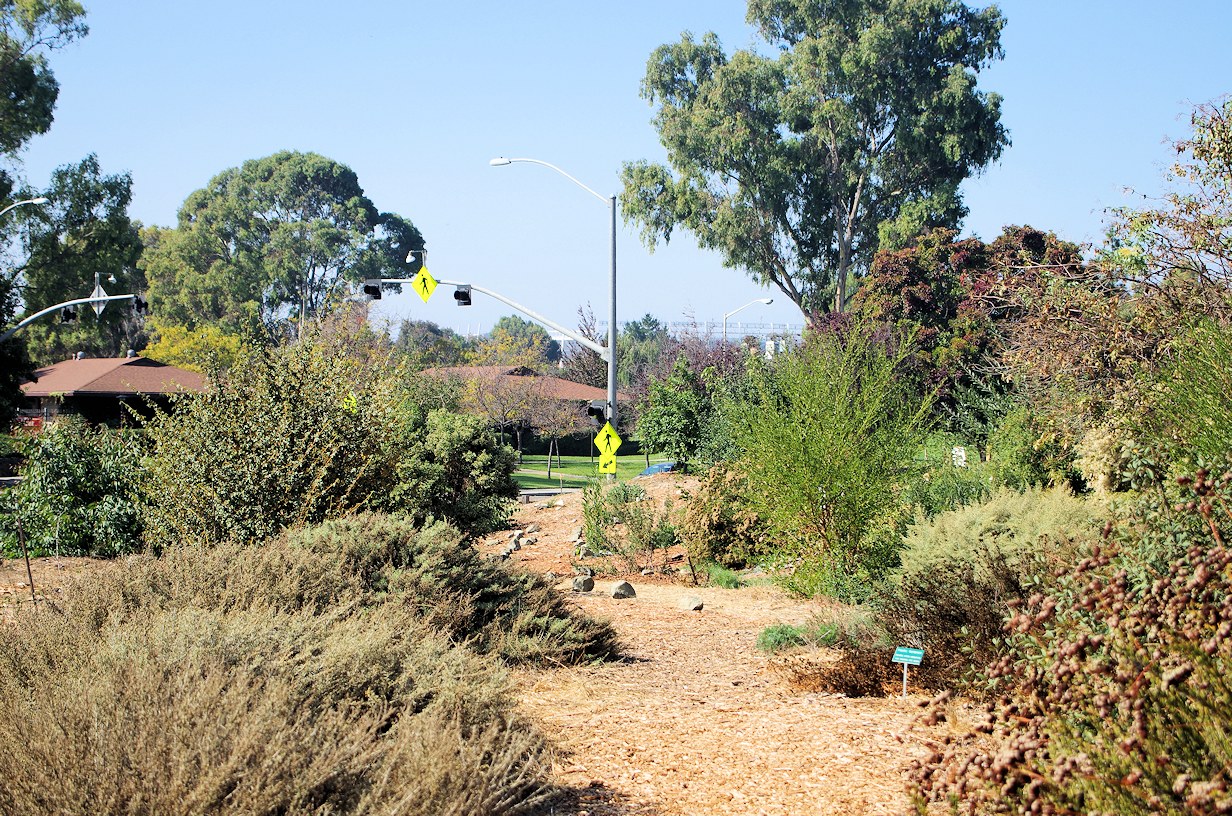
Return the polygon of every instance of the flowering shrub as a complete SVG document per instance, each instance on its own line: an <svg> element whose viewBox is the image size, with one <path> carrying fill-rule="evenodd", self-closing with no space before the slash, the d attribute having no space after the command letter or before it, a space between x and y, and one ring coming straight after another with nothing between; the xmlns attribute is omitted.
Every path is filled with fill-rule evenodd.
<svg viewBox="0 0 1232 816"><path fill-rule="evenodd" d="M1177 480L1185 498L1160 505L1155 524L1189 545L1186 552L1145 581L1135 577L1135 543L1144 531L1132 523L1117 531L1110 524L1104 533L1109 544L1078 563L1071 581L1050 597L1038 593L1017 607L1007 626L1013 649L989 668L989 679L998 693L971 734L936 745L934 754L913 770L920 805L932 802L961 803L965 812L1078 813L1222 813L1232 809L1228 769L1232 764L1228 719L1232 703L1232 555L1224 541L1224 529L1232 520L1232 471L1215 478L1201 469L1194 478ZM933 723L944 716L944 699L937 699L926 718Z"/></svg>

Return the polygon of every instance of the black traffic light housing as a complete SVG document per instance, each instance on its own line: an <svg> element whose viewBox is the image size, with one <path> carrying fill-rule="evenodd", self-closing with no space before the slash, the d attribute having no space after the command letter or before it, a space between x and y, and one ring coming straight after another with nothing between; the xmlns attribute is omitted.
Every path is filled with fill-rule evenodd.
<svg viewBox="0 0 1232 816"><path fill-rule="evenodd" d="M368 279L363 282L362 289L364 294L375 300L381 299L382 295L382 290L381 286L382 282L380 279Z"/></svg>
<svg viewBox="0 0 1232 816"><path fill-rule="evenodd" d="M607 414L607 402L603 400L595 400L590 402L587 408L587 414L593 424L597 426L601 424L606 418Z"/></svg>
<svg viewBox="0 0 1232 816"><path fill-rule="evenodd" d="M149 309L148 301L138 296L133 299L133 309L136 314L143 314L148 313Z"/></svg>
<svg viewBox="0 0 1232 816"><path fill-rule="evenodd" d="M458 285L454 293L454 298L458 306L468 306L472 305L471 290L471 285Z"/></svg>
<svg viewBox="0 0 1232 816"><path fill-rule="evenodd" d="M66 307L60 311L60 316L61 322L68 323L76 321L78 316L77 309L72 307Z"/></svg>

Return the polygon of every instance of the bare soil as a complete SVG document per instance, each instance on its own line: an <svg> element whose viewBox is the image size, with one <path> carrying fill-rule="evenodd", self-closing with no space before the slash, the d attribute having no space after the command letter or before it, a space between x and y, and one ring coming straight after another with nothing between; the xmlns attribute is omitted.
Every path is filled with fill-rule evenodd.
<svg viewBox="0 0 1232 816"><path fill-rule="evenodd" d="M729 589L693 585L682 553L667 562L673 573L645 576L619 559L576 559L572 537L583 522L580 492L519 506L514 523L536 542L512 554L511 562L527 570L557 575L560 587L583 612L612 621L625 645L625 657L617 662L581 667L516 670L514 677L522 711L560 747L553 773L566 794L550 811L561 816L720 816L776 814L898 814L910 811L903 772L907 763L925 752L919 729L910 730L926 697L918 693L874 699L849 699L841 695L794 690L784 669L794 660L816 660L816 653L769 657L755 647L758 632L771 624L804 622L823 607L789 597L772 585ZM36 601L53 605L74 579L85 578L101 562L79 558L32 559ZM33 602L24 560L0 561L0 621L14 622ZM675 473L635 479L655 501L684 501L694 482ZM577 594L570 589L577 565L596 570L594 591ZM637 590L634 599L612 599L609 588L619 580L628 580ZM482 551L495 554L510 541L508 532L480 541ZM685 598L702 600L701 611L686 611L681 604Z"/></svg>
<svg viewBox="0 0 1232 816"><path fill-rule="evenodd" d="M612 621L627 648L624 661L576 668L516 672L522 709L563 748L554 774L572 793L555 814L658 814L665 816L709 814L900 814L910 810L903 772L908 761L925 753L921 742L907 732L926 697L919 694L852 700L841 695L793 691L784 668L794 659L816 659L815 654L770 658L755 647L759 632L774 623L802 623L822 609L817 603L795 600L769 584L735 589L693 585L680 553L674 576L643 576L619 559L576 559L572 537L582 523L581 494L573 493L521 507L515 522L537 541L512 554L511 561L526 569L560 576L559 585L584 612ZM635 479L654 500L686 501L692 481L675 473ZM571 592L575 566L595 568L595 590L585 593ZM619 580L629 580L638 594L632 599L612 599L609 588ZM480 544L489 553L498 552L510 539L499 534ZM687 611L680 606L685 597L703 601L702 611Z"/></svg>

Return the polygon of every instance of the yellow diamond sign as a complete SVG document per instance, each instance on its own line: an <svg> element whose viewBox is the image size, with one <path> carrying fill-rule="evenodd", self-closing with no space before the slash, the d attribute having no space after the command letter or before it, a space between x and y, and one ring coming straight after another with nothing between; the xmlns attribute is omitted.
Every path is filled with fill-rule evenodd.
<svg viewBox="0 0 1232 816"><path fill-rule="evenodd" d="M617 461L616 457L613 453L612 455L601 455L599 460L598 471L605 474L617 474Z"/></svg>
<svg viewBox="0 0 1232 816"><path fill-rule="evenodd" d="M599 431L595 439L595 444L600 454L601 460L608 455L614 458L616 453L623 441L609 421Z"/></svg>
<svg viewBox="0 0 1232 816"><path fill-rule="evenodd" d="M420 269L413 279L412 286L415 291L425 303L427 303L438 284L425 266Z"/></svg>

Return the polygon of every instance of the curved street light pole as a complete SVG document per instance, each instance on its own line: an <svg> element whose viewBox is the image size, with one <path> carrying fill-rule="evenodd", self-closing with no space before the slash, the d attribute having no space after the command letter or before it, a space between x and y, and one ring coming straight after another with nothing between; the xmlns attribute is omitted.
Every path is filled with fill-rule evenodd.
<svg viewBox="0 0 1232 816"><path fill-rule="evenodd" d="M617 195L605 197L560 168L548 162L531 158L512 158L498 157L490 160L490 166L503 166L515 163L530 163L544 166L557 172L608 205L610 210L610 286L609 309L607 399L609 409L607 417L614 427L618 427L618 411L616 391L617 369L616 341L617 337L617 269L616 250L617 228Z"/></svg>
<svg viewBox="0 0 1232 816"><path fill-rule="evenodd" d="M760 303L764 305L769 305L773 303L773 298L759 298L753 300L734 310L723 315L723 319L722 340L725 345L727 341L727 319L731 316L744 309L755 304Z"/></svg>
<svg viewBox="0 0 1232 816"><path fill-rule="evenodd" d="M35 198L18 201L7 206L0 210L0 216L3 216L11 210L19 206L28 204L37 205L48 203L49 199L41 196Z"/></svg>

